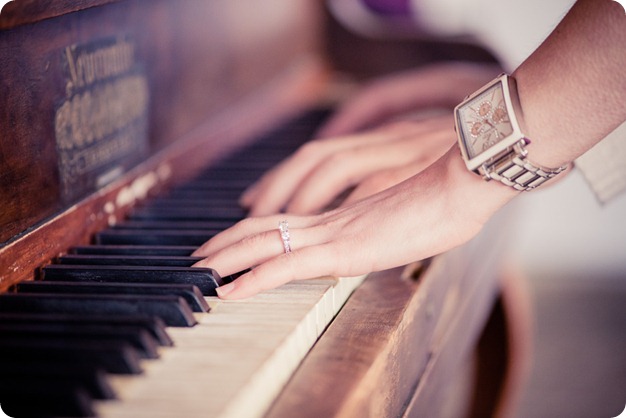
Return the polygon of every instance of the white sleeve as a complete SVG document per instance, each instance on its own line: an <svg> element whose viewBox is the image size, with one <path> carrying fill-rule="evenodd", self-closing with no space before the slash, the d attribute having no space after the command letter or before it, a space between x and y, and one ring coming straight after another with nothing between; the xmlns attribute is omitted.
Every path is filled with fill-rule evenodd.
<svg viewBox="0 0 626 418"><path fill-rule="evenodd" d="M410 0L415 22L433 33L444 36L467 35L472 36L482 45L492 52L507 71L511 72L536 49L551 32L576 1L573 0L440 0Z"/></svg>
<svg viewBox="0 0 626 418"><path fill-rule="evenodd" d="M578 158L575 162L576 167L580 170L597 198L601 203L605 203L612 199L626 190L626 121L615 130L590 150Z"/></svg>

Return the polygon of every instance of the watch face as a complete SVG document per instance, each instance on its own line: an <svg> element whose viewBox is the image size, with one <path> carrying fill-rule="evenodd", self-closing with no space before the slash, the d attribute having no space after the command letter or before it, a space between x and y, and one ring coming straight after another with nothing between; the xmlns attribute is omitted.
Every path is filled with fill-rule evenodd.
<svg viewBox="0 0 626 418"><path fill-rule="evenodd" d="M489 149L502 140L512 134L513 128L507 109L503 94L502 82L498 82L488 89L479 95L473 98L458 109L457 116L458 129L462 130L461 134L469 158L472 159Z"/></svg>

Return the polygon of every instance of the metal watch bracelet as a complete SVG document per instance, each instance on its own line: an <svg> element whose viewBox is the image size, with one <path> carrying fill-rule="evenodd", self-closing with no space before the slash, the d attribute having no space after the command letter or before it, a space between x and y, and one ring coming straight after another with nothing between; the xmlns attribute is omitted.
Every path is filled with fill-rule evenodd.
<svg viewBox="0 0 626 418"><path fill-rule="evenodd" d="M485 164L483 167L485 177L498 181L519 191L529 191L534 189L553 177L565 170L568 166L563 166L556 169L542 167L528 161L525 155L521 155L512 150L508 154L489 165Z"/></svg>

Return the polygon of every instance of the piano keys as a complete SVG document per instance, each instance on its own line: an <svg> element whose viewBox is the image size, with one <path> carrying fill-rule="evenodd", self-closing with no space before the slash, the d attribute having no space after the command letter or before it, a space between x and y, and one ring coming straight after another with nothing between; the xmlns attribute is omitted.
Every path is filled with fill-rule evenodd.
<svg viewBox="0 0 626 418"><path fill-rule="evenodd" d="M103 295L109 294L122 295L172 295L183 298L194 312L207 312L209 308L199 288L193 285L177 283L161 284L157 284L151 283L147 284L123 282L106 283L90 282L61 282L40 281L36 282L27 282L21 283L15 286L16 291L22 293L61 293Z"/></svg>
<svg viewBox="0 0 626 418"><path fill-rule="evenodd" d="M152 416L160 405L175 402L181 406L178 412L186 416L239 416L266 408L309 348L319 336L361 279L321 279L290 285L244 302L231 303L204 296L215 296L214 288L224 280L211 269L189 267L199 258L180 256L110 255L121 247L189 248L201 244L188 239L173 243L164 231L180 233L177 223L203 222L211 224L215 233L241 218L240 209L227 212L228 216L213 216L211 203L238 209L235 199L206 200L211 188L241 192L240 179L232 187L231 175L212 183L221 171L213 166L205 182L196 180L181 190L195 190L201 204L189 205L190 197L165 197L169 207L175 207L176 216L163 221L161 214L144 209L158 207L163 200L156 198L136 211L146 218L130 215L131 228L124 230L124 220L97 234L90 252L78 248L79 254L62 255L41 270L40 281L19 283L12 292L0 296L0 313L34 315L118 316L140 315L157 317L169 327L167 331L173 347L157 347L144 330L128 330L123 326L101 329L96 325L70 327L61 323L22 325L22 332L6 330L6 339L16 343L7 347L0 345L6 357L16 357L11 347L29 355L43 357L40 350L25 343L17 344L28 336L42 342L42 350L54 357L46 369L94 354L85 348L77 352L73 347L90 344L106 347L98 352L102 359L110 358L110 364L85 363L87 369L93 368L94 374L86 380L81 373L65 394L56 388L54 392L67 401L75 392L80 393L64 410L57 402L51 402L50 411L58 415ZM100 367L113 374L142 374L141 384L134 383L131 378L107 376L107 401L91 405L86 394ZM245 165L249 154L257 155L272 164L263 149L275 150L280 135L269 135L251 150L244 150L224 163L231 170L234 162ZM107 232L131 231L135 237L150 235L152 240L105 240ZM310 135L316 124L310 124L310 130L298 129L303 136L290 136L292 150ZM207 387L203 382L218 382L221 392L214 388L200 397L194 388ZM12 412L31 405L23 403L17 405L10 399L2 399ZM130 343L115 350L105 346L109 340ZM157 236L152 235L154 222L167 222L169 229L157 229ZM43 399L34 412L25 408L24 413L45 412ZM14 388L11 395L21 400L30 390L20 393ZM215 364L216 358L201 360L208 353L216 353L221 365ZM239 350L220 350L229 342ZM123 361L133 349L137 351L132 360ZM155 362L138 361L140 357L159 360ZM304 117L293 125L309 124ZM181 331L179 327L191 327L192 333ZM198 220L198 213L206 213L206 219ZM29 372L25 370L20 377L25 380ZM148 223L148 228L141 228L142 221ZM228 375L231 385L222 378ZM102 248L104 255L95 254ZM80 404L85 410L76 411ZM181 229L194 232L198 229Z"/></svg>
<svg viewBox="0 0 626 418"><path fill-rule="evenodd" d="M167 333L174 343L174 347L158 347L158 360L135 360L129 365L117 366L106 364L109 374L105 379L116 399L91 403L92 410L99 416L153 416L161 414L168 416L257 416L266 410L294 371L302 358L324 330L360 279L320 279L306 283L295 283L242 302L225 302L209 298L211 312L207 314L195 314L199 324L190 328L167 328ZM13 392L11 398L4 398L0 404L12 405L16 399L22 407L31 406ZM71 415L73 410L54 410L54 402L49 410L63 416ZM141 376L126 376L125 373L135 373L142 369ZM25 368L20 374L23 379L30 375ZM51 355L50 346L44 345L45 352ZM45 405L46 398L42 398L37 406ZM36 358L41 354L28 351ZM110 358L103 351L101 358ZM69 351L75 360L76 352ZM127 355L126 350L116 355ZM77 415L92 413L88 410ZM64 358L53 357L58 362Z"/></svg>
<svg viewBox="0 0 626 418"><path fill-rule="evenodd" d="M223 283L218 274L210 269L187 267L124 266L126 265L116 266L49 265L43 268L42 273L43 280L54 281L88 281L116 283L120 281L125 281L129 283L181 283L192 284L200 289L203 295L216 295L215 289Z"/></svg>

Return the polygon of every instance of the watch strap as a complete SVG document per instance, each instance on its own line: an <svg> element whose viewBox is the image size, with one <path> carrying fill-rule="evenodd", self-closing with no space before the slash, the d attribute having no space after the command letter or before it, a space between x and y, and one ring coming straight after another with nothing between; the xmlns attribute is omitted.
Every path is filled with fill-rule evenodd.
<svg viewBox="0 0 626 418"><path fill-rule="evenodd" d="M526 157L515 152L511 152L491 165L483 167L484 175L488 178L498 181L519 191L528 191L532 190L563 171L568 167L564 166L554 169L550 168L546 168L530 162Z"/></svg>

